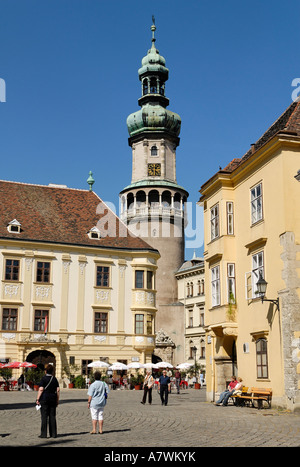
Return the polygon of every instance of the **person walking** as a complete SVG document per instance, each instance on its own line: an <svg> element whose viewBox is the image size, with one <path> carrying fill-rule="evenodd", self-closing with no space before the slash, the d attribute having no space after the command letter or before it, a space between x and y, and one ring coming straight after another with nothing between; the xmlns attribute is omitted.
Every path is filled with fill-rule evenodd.
<svg viewBox="0 0 300 467"><path fill-rule="evenodd" d="M91 434L97 434L97 423L99 426L99 434L102 434L103 430L103 414L104 408L106 404L107 396L109 389L106 383L101 380L101 374L98 370L94 374L95 380L90 386L88 390L88 408L90 409L92 421L92 429Z"/></svg>
<svg viewBox="0 0 300 467"><path fill-rule="evenodd" d="M144 380L143 384L144 394L141 403L144 404L146 403L147 395L148 393L148 401L151 406L152 402L152 388L154 384L154 379L152 375L150 370L147 370L145 379Z"/></svg>
<svg viewBox="0 0 300 467"><path fill-rule="evenodd" d="M37 397L36 404L41 406L41 431L40 438L47 438L47 428L49 423L49 431L50 437L56 438L57 436L56 408L58 406L59 400L60 391L59 384L56 378L53 374L54 372L54 368L52 364L48 364L45 371L45 374L42 378L39 384L38 396Z"/></svg>
<svg viewBox="0 0 300 467"><path fill-rule="evenodd" d="M169 376L167 376L167 371L164 369L159 379L159 389L161 401L162 405L163 405L167 406L168 402L168 392L170 391L171 381Z"/></svg>

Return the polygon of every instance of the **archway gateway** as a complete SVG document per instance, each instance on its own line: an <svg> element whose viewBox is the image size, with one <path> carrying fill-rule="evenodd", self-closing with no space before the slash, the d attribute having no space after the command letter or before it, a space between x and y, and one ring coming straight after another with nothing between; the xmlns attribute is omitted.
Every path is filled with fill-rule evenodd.
<svg viewBox="0 0 300 467"><path fill-rule="evenodd" d="M48 363L54 364L53 365L55 369L56 364L56 359L54 354L49 351L40 349L39 349L32 352L27 356L26 361L31 362L29 363L34 363L39 369L44 370Z"/></svg>

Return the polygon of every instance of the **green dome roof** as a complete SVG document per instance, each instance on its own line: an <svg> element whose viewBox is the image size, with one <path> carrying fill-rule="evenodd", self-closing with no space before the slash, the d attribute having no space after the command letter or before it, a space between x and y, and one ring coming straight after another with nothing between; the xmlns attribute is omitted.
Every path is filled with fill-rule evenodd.
<svg viewBox="0 0 300 467"><path fill-rule="evenodd" d="M129 115L127 119L127 125L130 136L133 136L141 132L148 131L166 131L178 137L180 133L181 123L181 119L179 115L157 104L147 103L141 109Z"/></svg>
<svg viewBox="0 0 300 467"><path fill-rule="evenodd" d="M127 119L127 125L130 137L136 136L143 132L155 132L159 133L166 132L172 136L178 138L181 126L181 120L179 115L165 108L169 105L169 100L165 95L165 83L168 79L169 70L165 65L165 59L159 53L155 46L155 39L154 35L156 28L154 24L151 26L152 34L152 47L148 51L147 55L142 60L142 67L138 70L139 78L142 82L142 96L138 102L141 107L141 109L129 115Z"/></svg>
<svg viewBox="0 0 300 467"><path fill-rule="evenodd" d="M137 71L141 80L142 76L148 72L153 73L161 73L165 75L163 80L167 80L169 71L165 64L165 58L159 55L159 51L154 47L154 42L152 46L148 51L147 55L142 59L142 67Z"/></svg>

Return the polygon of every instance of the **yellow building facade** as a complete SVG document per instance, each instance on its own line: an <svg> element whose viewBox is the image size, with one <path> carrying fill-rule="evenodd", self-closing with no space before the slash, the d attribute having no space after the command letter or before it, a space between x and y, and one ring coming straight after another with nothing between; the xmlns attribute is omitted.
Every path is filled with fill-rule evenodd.
<svg viewBox="0 0 300 467"><path fill-rule="evenodd" d="M1 308L0 361L29 361L41 366L51 361L55 366L57 378L64 378L63 368L71 364L80 367L79 373L86 374L88 363L95 360L105 360L111 363L117 360L127 363L138 361L142 363L150 361L155 345L156 292L155 287L156 264L159 253L141 240L130 235L127 229L93 191L69 189L65 187L29 185L9 182L0 182L1 212L0 242Z"/></svg>
<svg viewBox="0 0 300 467"><path fill-rule="evenodd" d="M299 209L300 195L300 184L296 176L300 167L300 104L295 101L250 149L242 158L232 160L228 166L217 173L201 187L200 203L204 209L204 247L206 295L205 320L206 326L206 376L208 400L215 400L216 394L221 392L232 374L242 377L245 386L272 388L273 394L272 404L294 410L300 407L300 217ZM279 298L279 305L270 301L262 301L257 291L257 282L261 278L268 282L265 299L272 300Z"/></svg>

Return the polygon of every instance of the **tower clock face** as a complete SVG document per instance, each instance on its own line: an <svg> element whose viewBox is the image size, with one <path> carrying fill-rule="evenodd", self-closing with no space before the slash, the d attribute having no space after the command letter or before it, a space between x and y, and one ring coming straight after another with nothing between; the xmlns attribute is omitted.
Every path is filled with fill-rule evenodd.
<svg viewBox="0 0 300 467"><path fill-rule="evenodd" d="M148 164L148 175L151 176L160 176L161 174L161 164L157 163L150 163L152 164Z"/></svg>

